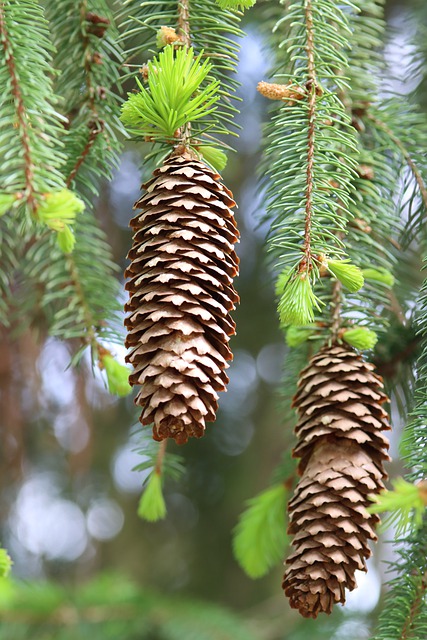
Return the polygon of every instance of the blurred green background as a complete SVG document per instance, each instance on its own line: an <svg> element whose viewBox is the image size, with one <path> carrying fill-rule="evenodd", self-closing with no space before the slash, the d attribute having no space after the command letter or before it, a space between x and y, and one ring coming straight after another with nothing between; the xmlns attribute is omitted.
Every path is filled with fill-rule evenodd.
<svg viewBox="0 0 427 640"><path fill-rule="evenodd" d="M266 229L260 222L263 210L255 173L260 151L261 127L266 105L256 91L257 82L267 77L268 53L260 28L267 5L264 1L245 17L239 76L242 87L241 135L223 177L240 204L236 215L242 236L238 250L241 260L241 274L236 284L242 301L234 316L239 330L232 342L234 354L227 394L222 394L217 422L209 426L205 437L178 450L184 459L186 471L180 481L166 483L167 519L152 526L138 519L136 512L144 474L132 470L142 459L135 449L143 445L132 398L117 400L107 394L102 380L93 378L88 360L75 371L67 369L71 352L69 346L50 339L41 345L34 330L17 338L0 332L0 419L3 443L0 454L1 506L1 539L14 560L13 581L0 583L0 640L54 639L187 640L275 640L321 638L362 640L370 637L381 605L386 561L392 558L391 544L378 544L368 575L360 575L360 588L349 596L347 607L338 607L330 618L307 622L290 609L281 589L282 566L278 567L266 577L254 582L247 578L232 557L232 531L245 500L267 486L289 437L277 393L286 353L278 327L274 297L263 248ZM103 188L96 209L110 240L116 261L123 267L132 236L127 226L139 190L142 160L135 145L129 144L113 182ZM386 48L389 82L401 94L413 89L418 80L408 74L417 3L403 2L387 4L389 34ZM398 456L399 419L392 440L392 455ZM393 464L390 475L399 473L398 463Z"/></svg>

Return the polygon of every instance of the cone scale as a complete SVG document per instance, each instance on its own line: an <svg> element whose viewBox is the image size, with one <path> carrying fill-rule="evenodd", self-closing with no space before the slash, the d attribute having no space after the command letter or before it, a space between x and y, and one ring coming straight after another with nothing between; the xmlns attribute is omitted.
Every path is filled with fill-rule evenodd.
<svg viewBox="0 0 427 640"><path fill-rule="evenodd" d="M231 208L236 206L231 193L221 182L220 176L202 162L186 152L168 158L154 173L152 179L143 186L145 192L133 207L141 211L129 222L134 232L133 245L128 255L130 264L125 273L130 298L125 308L129 315L125 321L127 332L126 345L130 350L127 359L135 368L129 379L130 384L141 386L134 402L142 408L140 420L144 425L153 424L153 439L160 441L171 437L179 444L186 443L189 437L202 437L207 421L214 421L218 405L218 392L226 389L228 378L225 371L232 356L228 343L235 330L235 324L229 313L238 301L232 278L238 274L238 259L234 250L239 235Z"/></svg>
<svg viewBox="0 0 427 640"><path fill-rule="evenodd" d="M320 612L331 613L334 603L345 603L345 589L353 590L356 586L355 570L366 570L366 559L372 554L367 542L376 540L375 526L379 520L378 516L368 513L366 508L371 502L367 495L378 493L384 486L382 481L386 476L383 463L390 458L387 453L388 443L382 432L391 428L383 404L389 400L383 391L382 379L374 371L374 367L350 348L335 345L323 347L311 360L301 374L293 404L299 415L296 431L298 442L292 454L300 459L298 470L300 478L288 507L289 515L289 533L293 535L294 551L286 561L287 567L282 585L292 607L298 609L302 616L316 618Z"/></svg>

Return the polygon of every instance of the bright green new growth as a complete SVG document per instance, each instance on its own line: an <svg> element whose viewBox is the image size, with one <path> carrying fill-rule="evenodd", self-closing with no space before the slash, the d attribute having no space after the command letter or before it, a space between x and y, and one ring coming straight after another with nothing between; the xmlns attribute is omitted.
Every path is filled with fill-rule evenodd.
<svg viewBox="0 0 427 640"><path fill-rule="evenodd" d="M286 334L286 342L289 347L293 348L299 346L305 342L314 334L316 330L316 325L314 324L304 326L291 326L287 329Z"/></svg>
<svg viewBox="0 0 427 640"><path fill-rule="evenodd" d="M139 517L150 522L155 522L165 518L166 514L166 506L162 491L162 482L161 475L154 470L150 475L139 502L138 511Z"/></svg>
<svg viewBox="0 0 427 640"><path fill-rule="evenodd" d="M362 271L365 280L370 280L381 283L391 288L395 284L395 279L392 273L388 270L384 268L369 268Z"/></svg>
<svg viewBox="0 0 427 640"><path fill-rule="evenodd" d="M85 207L84 202L68 189L61 189L61 190L49 193L43 196L37 211L38 216L40 221L55 231L60 231L67 225L73 224L77 214L82 212Z"/></svg>
<svg viewBox="0 0 427 640"><path fill-rule="evenodd" d="M356 292L364 285L364 279L362 271L358 267L353 264L349 263L349 260L327 260L325 264L326 268L352 293Z"/></svg>
<svg viewBox="0 0 427 640"><path fill-rule="evenodd" d="M378 340L377 334L373 331L365 327L355 327L345 331L342 335L342 339L348 344L360 350L369 350L374 348Z"/></svg>
<svg viewBox="0 0 427 640"><path fill-rule="evenodd" d="M273 486L247 501L247 508L241 515L234 531L233 548L235 557L245 572L252 578L259 578L266 574L272 566L280 562L283 558L287 541L285 531L285 515L287 496L286 486L282 483Z"/></svg>
<svg viewBox="0 0 427 640"><path fill-rule="evenodd" d="M222 171L225 167L228 159L226 154L221 150L211 146L205 145L199 145L196 150L208 164L209 164L218 172Z"/></svg>
<svg viewBox="0 0 427 640"><path fill-rule="evenodd" d="M375 513L390 512L382 526L384 529L394 525L396 529L396 536L400 537L407 533L409 528L418 529L422 525L427 503L427 489L425 481L418 484L414 484L401 478L398 478L392 481L393 490L385 490L379 496L370 496L374 504L368 507L368 512Z"/></svg>
<svg viewBox="0 0 427 640"><path fill-rule="evenodd" d="M0 548L0 577L6 577L9 575L13 563L10 557L7 552L4 548Z"/></svg>
<svg viewBox="0 0 427 640"><path fill-rule="evenodd" d="M128 100L123 104L121 119L131 134L156 140L179 139L183 132L179 130L190 122L196 121L215 110L214 103L219 99L218 90L220 81L214 81L201 88L202 83L206 80L212 66L207 59L201 64L201 53L195 59L193 49L180 48L176 49L168 44L158 56L148 63L148 89L143 86L137 78L136 80L141 92L128 94Z"/></svg>
<svg viewBox="0 0 427 640"><path fill-rule="evenodd" d="M62 189L45 195L44 195L37 210L37 215L40 221L57 232L57 243L60 249L65 253L71 253L75 244L75 237L69 226L75 222L76 215L84 210L85 206L84 202L68 189Z"/></svg>
<svg viewBox="0 0 427 640"><path fill-rule="evenodd" d="M278 305L278 310L282 326L293 325L305 325L313 322L314 318L314 309L320 310L321 301L314 295L308 274L304 272L290 275L286 283Z"/></svg>
<svg viewBox="0 0 427 640"><path fill-rule="evenodd" d="M17 200L16 196L11 194L0 194L0 216L4 215L6 212L10 210L13 205Z"/></svg>
<svg viewBox="0 0 427 640"><path fill-rule="evenodd" d="M106 373L109 392L120 397L128 396L132 389L128 381L129 375L129 368L126 366L119 363L110 355L104 355L102 358L102 364Z"/></svg>
<svg viewBox="0 0 427 640"><path fill-rule="evenodd" d="M255 5L256 0L216 0L219 6L223 9L236 10L240 10L242 11Z"/></svg>

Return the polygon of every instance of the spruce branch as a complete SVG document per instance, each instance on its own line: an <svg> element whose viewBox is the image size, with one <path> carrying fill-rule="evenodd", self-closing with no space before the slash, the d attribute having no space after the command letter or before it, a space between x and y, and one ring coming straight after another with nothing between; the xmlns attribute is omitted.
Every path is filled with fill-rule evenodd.
<svg viewBox="0 0 427 640"><path fill-rule="evenodd" d="M0 84L5 89L1 106L0 133L3 145L9 152L3 156L0 168L0 186L2 195L14 195L30 214L26 222L39 223L38 209L45 195L58 192L66 186L61 171L65 159L61 149L63 136L62 117L54 110L58 100L53 91L52 78L55 74L52 64L53 47L49 37L42 7L34 0L28 0L18 3L7 1L0 3ZM21 206L16 214L20 216Z"/></svg>
<svg viewBox="0 0 427 640"><path fill-rule="evenodd" d="M376 115L372 114L367 110L366 117L385 133L401 152L417 183L420 195L422 199L424 207L427 211L427 188L421 172L412 157L410 152L402 140L393 132L391 128Z"/></svg>
<svg viewBox="0 0 427 640"><path fill-rule="evenodd" d="M27 204L31 212L34 213L36 208L36 188L34 182L34 173L35 169L33 161L29 134L28 130L29 122L19 82L14 56L14 52L10 41L6 19L6 7L5 3L0 3L0 36L11 83L12 94L15 107L19 133L22 142L24 163L24 172L25 178L23 188Z"/></svg>
<svg viewBox="0 0 427 640"><path fill-rule="evenodd" d="M313 212L312 191L313 193L313 170L315 151L316 111L317 85L315 64L314 45L314 32L312 10L312 0L306 0L305 7L306 46L307 56L307 75L308 111L307 115L308 119L307 153L306 176L307 181L306 190L304 241L303 248L305 256L305 265L310 275L312 268L311 241L311 231Z"/></svg>

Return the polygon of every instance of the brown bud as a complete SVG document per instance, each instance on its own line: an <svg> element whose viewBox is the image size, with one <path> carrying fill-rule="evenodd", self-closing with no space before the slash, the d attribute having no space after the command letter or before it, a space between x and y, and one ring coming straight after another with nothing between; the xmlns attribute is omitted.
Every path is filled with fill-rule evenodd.
<svg viewBox="0 0 427 640"><path fill-rule="evenodd" d="M176 32L174 28L166 26L161 26L157 33L157 38L156 42L158 47L161 48L174 43L180 40L180 36Z"/></svg>
<svg viewBox="0 0 427 640"><path fill-rule="evenodd" d="M368 180L373 180L375 176L374 170L371 166L362 164L358 166L357 171L359 177Z"/></svg>
<svg viewBox="0 0 427 640"><path fill-rule="evenodd" d="M354 227L355 227L366 233L371 233L372 229L370 225L366 222L366 220L359 218L353 218L353 219L350 224Z"/></svg>
<svg viewBox="0 0 427 640"><path fill-rule="evenodd" d="M91 57L91 62L98 65L103 63L102 54L98 53L99 52L94 52Z"/></svg>
<svg viewBox="0 0 427 640"><path fill-rule="evenodd" d="M144 82L148 82L149 70L148 66L149 65L145 64L141 67L139 68L139 72L141 75Z"/></svg>
<svg viewBox="0 0 427 640"><path fill-rule="evenodd" d="M274 100L281 100L292 106L294 102L303 99L306 95L306 91L297 85L287 84L288 85L273 83L269 83L262 81L257 84L257 90L265 97Z"/></svg>
<svg viewBox="0 0 427 640"><path fill-rule="evenodd" d="M99 38L103 37L110 24L110 22L108 18L99 15L93 12L86 13L86 21L89 23L87 27L87 33L95 36Z"/></svg>

